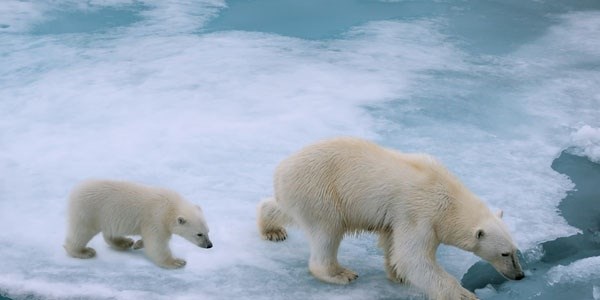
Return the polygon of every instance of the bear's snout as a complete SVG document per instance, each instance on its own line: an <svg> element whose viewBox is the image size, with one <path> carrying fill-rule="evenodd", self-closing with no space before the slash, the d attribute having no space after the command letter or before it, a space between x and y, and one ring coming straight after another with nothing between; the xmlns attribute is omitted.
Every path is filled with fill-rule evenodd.
<svg viewBox="0 0 600 300"><path fill-rule="evenodd" d="M213 245L211 241L207 239L202 242L198 244L199 247L208 249L213 247Z"/></svg>
<svg viewBox="0 0 600 300"><path fill-rule="evenodd" d="M523 272L519 272L515 277L515 280L520 280L524 278L525 276Z"/></svg>
<svg viewBox="0 0 600 300"><path fill-rule="evenodd" d="M500 272L504 277L510 280L521 280L526 277L523 271L516 271L518 272L510 273L506 273Z"/></svg>

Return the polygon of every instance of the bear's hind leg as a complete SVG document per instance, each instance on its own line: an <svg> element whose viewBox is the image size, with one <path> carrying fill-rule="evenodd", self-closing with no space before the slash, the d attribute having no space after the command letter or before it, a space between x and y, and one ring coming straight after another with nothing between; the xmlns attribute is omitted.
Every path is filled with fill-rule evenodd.
<svg viewBox="0 0 600 300"><path fill-rule="evenodd" d="M284 241L287 237L287 233L284 226L290 222L289 217L283 212L281 210L274 198L268 198L261 201L258 206L257 219L259 231L263 239L271 241Z"/></svg>
<svg viewBox="0 0 600 300"><path fill-rule="evenodd" d="M311 252L309 264L309 270L314 276L323 281L336 284L347 284L359 277L355 272L354 272L341 266L337 259L337 253L343 234L337 233L315 232L309 232L310 236L310 248Z"/></svg>
<svg viewBox="0 0 600 300"><path fill-rule="evenodd" d="M69 255L73 257L78 258L85 259L94 257L96 255L96 251L90 247L86 247L87 243L100 231L83 226L81 227L75 226L70 226L69 232L63 246Z"/></svg>
<svg viewBox="0 0 600 300"><path fill-rule="evenodd" d="M130 238L128 238L120 236L111 236L103 232L103 236L106 242L113 248L117 250L122 251L129 249L134 245L134 241Z"/></svg>

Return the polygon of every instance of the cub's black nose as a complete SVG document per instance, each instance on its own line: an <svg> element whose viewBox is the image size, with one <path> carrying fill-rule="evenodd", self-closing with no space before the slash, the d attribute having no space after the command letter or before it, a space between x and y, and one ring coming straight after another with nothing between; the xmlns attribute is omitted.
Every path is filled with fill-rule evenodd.
<svg viewBox="0 0 600 300"><path fill-rule="evenodd" d="M207 248L212 248L213 246L214 245L210 242L209 242L206 247Z"/></svg>

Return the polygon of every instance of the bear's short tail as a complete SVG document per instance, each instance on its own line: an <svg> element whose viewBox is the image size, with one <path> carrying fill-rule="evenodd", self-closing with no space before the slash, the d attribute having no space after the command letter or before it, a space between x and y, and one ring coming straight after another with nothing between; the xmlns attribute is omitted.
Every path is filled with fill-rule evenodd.
<svg viewBox="0 0 600 300"><path fill-rule="evenodd" d="M259 231L263 239L274 241L284 241L287 237L287 233L284 227L292 222L291 218L283 212L278 204L273 197L262 199L257 208L257 223Z"/></svg>

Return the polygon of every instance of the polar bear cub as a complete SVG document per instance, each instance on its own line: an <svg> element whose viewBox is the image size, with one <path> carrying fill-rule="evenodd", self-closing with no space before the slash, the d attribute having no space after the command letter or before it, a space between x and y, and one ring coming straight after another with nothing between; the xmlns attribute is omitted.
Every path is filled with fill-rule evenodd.
<svg viewBox="0 0 600 300"><path fill-rule="evenodd" d="M145 246L145 252L154 263L164 268L181 268L186 264L185 260L173 257L168 244L172 234L176 234L196 245L203 248L212 248L212 243L208 237L209 230L202 212L201 208L185 200L175 192L167 189L149 187L129 182L104 180L91 180L82 183L74 189L70 196L68 210L68 228L64 248L70 256L78 258L89 258L94 257L96 253L94 249L86 246L93 237L101 232L106 242L113 248L119 250L126 250L134 246L134 241L126 235L141 235L142 239L135 244L135 248L141 248Z"/></svg>
<svg viewBox="0 0 600 300"><path fill-rule="evenodd" d="M517 255L517 249L506 227L500 218L502 213L493 214L479 198L472 193L442 165L430 156L421 154L407 154L384 148L367 141L351 138L338 138L317 143L301 150L282 161L276 169L274 177L274 197L262 201L258 207L258 228L264 239L275 241L285 240L287 235L285 226L291 223L298 224L308 237L310 249L309 269L314 276L326 282L341 284L346 284L359 277L355 272L340 265L337 259L338 248L344 234L368 231L379 233L379 245L383 248L386 273L391 280L398 282L407 282L421 289L432 299L476 299L475 295L462 287L458 281L437 264L435 254L440 242L472 252L491 263L505 277L518 280L524 277Z"/></svg>

